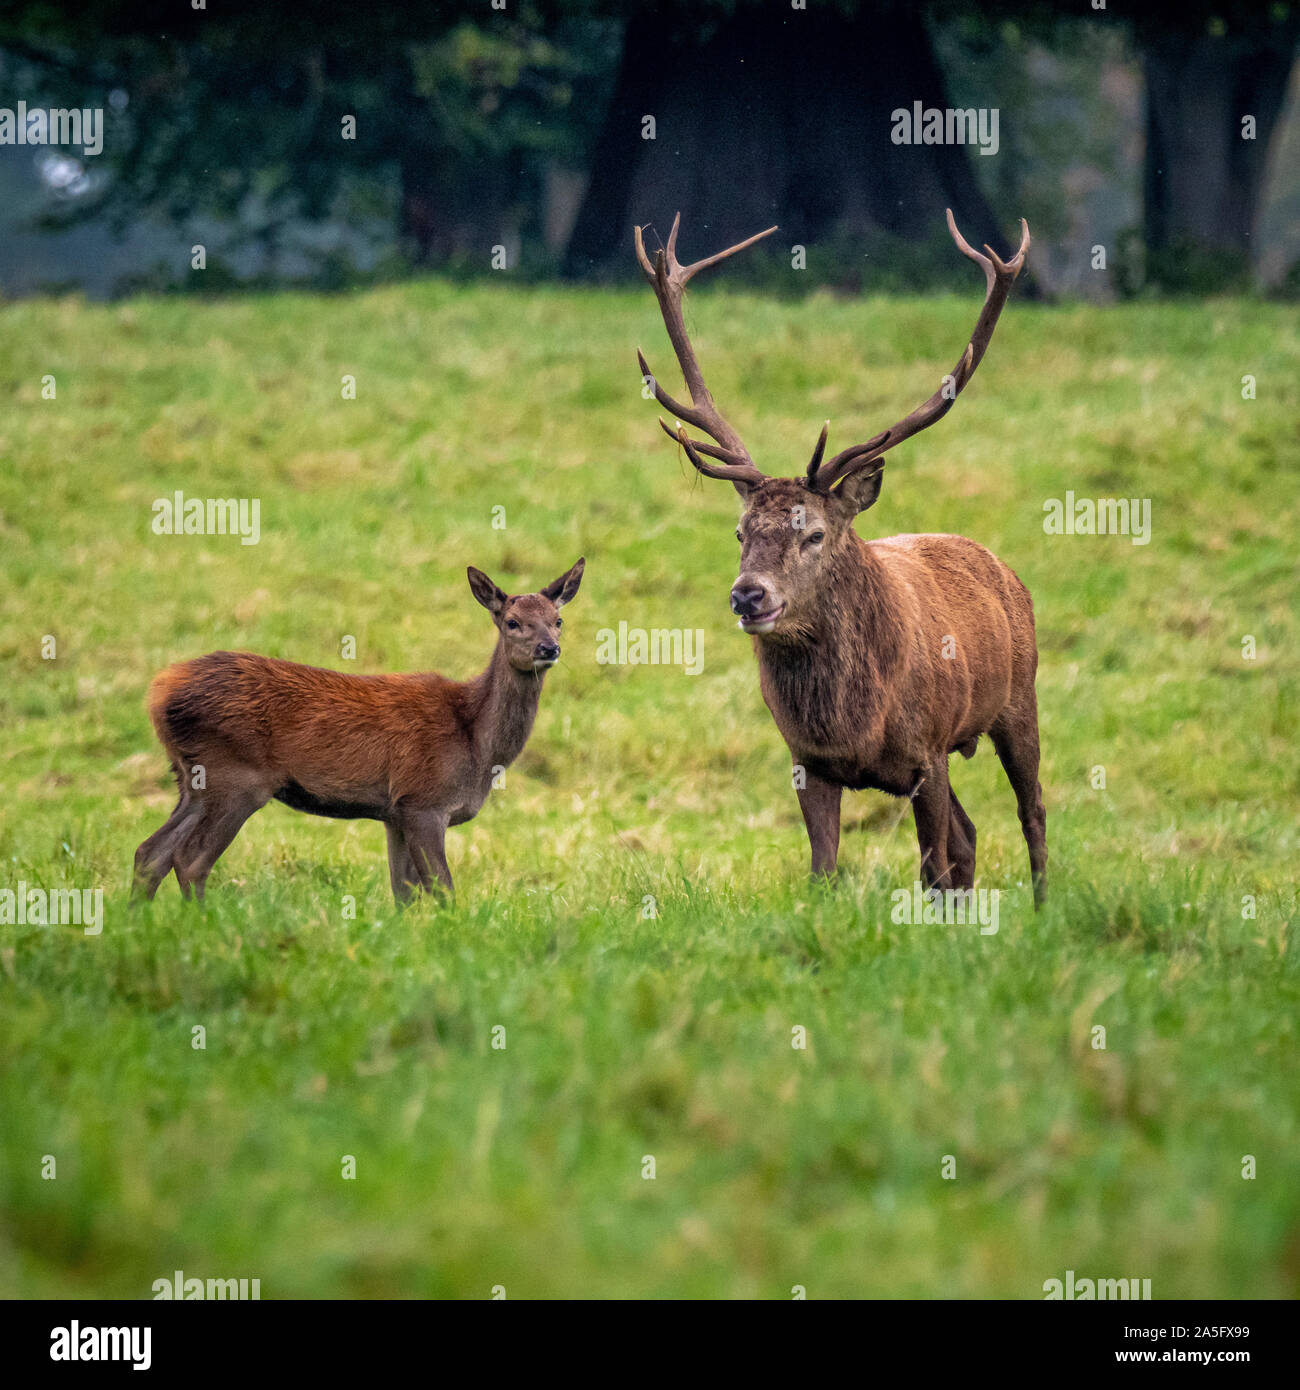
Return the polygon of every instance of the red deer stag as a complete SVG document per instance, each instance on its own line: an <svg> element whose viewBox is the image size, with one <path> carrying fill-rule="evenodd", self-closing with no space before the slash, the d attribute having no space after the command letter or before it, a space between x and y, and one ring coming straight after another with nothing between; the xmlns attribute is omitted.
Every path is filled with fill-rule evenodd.
<svg viewBox="0 0 1300 1390"><path fill-rule="evenodd" d="M490 613L500 635L486 670L464 683L435 674L352 675L244 653L218 652L164 669L149 686L148 712L177 777L180 800L167 822L140 845L135 857L135 886L150 897L173 868L184 895L202 898L207 875L248 818L273 798L297 810L334 818L369 818L386 824L391 887L400 903L418 889L453 888L444 849L446 829L473 819L485 801L496 773L516 760L528 739L537 711L544 673L560 658L560 609L577 595L585 563L581 557L569 571L537 593L507 596L487 575L472 567L467 570L471 593Z"/></svg>
<svg viewBox="0 0 1300 1390"><path fill-rule="evenodd" d="M680 216L652 265L638 227L634 234L637 257L655 293L691 399L688 406L668 396L638 352L643 379L678 423L659 422L703 476L731 481L742 499L740 572L729 598L742 630L754 636L763 697L803 776L797 792L811 845L812 874L832 874L837 864L842 789L874 788L911 799L926 886L936 889L970 889L974 884L976 831L949 784L948 757L955 750L972 757L980 734L989 734L1015 792L1032 873L1035 906L1045 900L1045 816L1038 779L1039 747L1035 685L1037 654L1031 596L1012 570L976 542L954 535L902 535L866 542L854 532L854 517L878 500L885 452L933 424L948 411L984 356L1012 283L1024 264L1031 237L1023 219L1020 248L1009 262L975 251L961 236L949 210L948 227L959 250L983 268L986 298L968 346L940 389L900 422L823 462L829 421L801 478L769 477L757 468L739 436L716 408L685 329L682 304L684 288L696 273L768 236L775 227L708 258L683 267L675 255ZM711 436L712 445L688 437L682 423Z"/></svg>

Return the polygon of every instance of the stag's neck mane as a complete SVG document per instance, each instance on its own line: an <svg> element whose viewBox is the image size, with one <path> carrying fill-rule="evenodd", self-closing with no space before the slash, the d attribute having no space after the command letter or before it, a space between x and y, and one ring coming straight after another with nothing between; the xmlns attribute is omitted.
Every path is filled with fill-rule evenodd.
<svg viewBox="0 0 1300 1390"><path fill-rule="evenodd" d="M860 741L864 732L882 721L900 669L906 661L906 632L895 590L897 586L883 563L855 533L826 573L818 607L798 632L756 642L763 693L786 738L809 749L843 749Z"/></svg>
<svg viewBox="0 0 1300 1390"><path fill-rule="evenodd" d="M488 666L478 677L466 683L466 710L472 722L472 740L475 751L488 767L509 765L518 757L529 737L537 712L543 681L542 673L517 671L508 661L503 641L499 640Z"/></svg>

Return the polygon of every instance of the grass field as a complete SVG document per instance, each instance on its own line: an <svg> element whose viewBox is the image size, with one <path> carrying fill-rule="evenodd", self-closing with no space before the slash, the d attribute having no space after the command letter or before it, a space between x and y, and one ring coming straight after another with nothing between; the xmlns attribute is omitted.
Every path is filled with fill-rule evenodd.
<svg viewBox="0 0 1300 1390"><path fill-rule="evenodd" d="M1001 890L999 932L891 921L891 892L917 877L916 841L903 805L873 792L848 795L839 886L813 887L786 751L759 697L753 656L726 609L736 558L733 490L695 478L640 396L633 346L677 380L651 295L423 283L337 298L156 299L93 308L73 299L5 305L0 543L3 556L1 886L103 888L104 929L0 925L0 1295L146 1298L162 1276L260 1277L262 1296L619 1296L1039 1298L1050 1277L1150 1277L1155 1298L1300 1293L1300 962L1289 944L1297 913L1300 627L1295 598L1300 334L1294 309L1251 302L1041 308L1013 300L978 378L946 421L892 457L863 533L961 531L1014 566L1036 597L1051 896L1035 917L1013 798L987 742L953 781L980 832L979 886ZM252 820L212 875L206 909L181 903L173 880L142 910L126 905L131 854L175 800L142 704L149 676L166 661L231 647L351 670L477 672L491 651L491 622L467 592L466 563L518 591L550 581L583 552L589 564L529 747L476 821L448 836L457 903L393 909L379 825L311 819L274 804ZM976 275L968 297L779 303L705 290L690 313L713 391L768 471L799 472L827 415L835 450L905 414L955 361L979 308ZM152 534L152 503L176 492L260 499L261 540ZM1151 499L1151 539L1044 534L1044 502L1066 495ZM618 626L701 630L703 670L598 663L597 633Z"/></svg>

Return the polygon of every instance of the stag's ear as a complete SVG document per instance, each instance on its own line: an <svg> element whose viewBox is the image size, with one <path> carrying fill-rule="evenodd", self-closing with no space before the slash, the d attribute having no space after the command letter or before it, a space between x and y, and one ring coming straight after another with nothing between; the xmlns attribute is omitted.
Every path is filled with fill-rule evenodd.
<svg viewBox="0 0 1300 1390"><path fill-rule="evenodd" d="M842 499L853 508L856 514L868 509L875 503L880 493L883 479L883 461L878 461L861 472L848 476L834 491L834 495Z"/></svg>
<svg viewBox="0 0 1300 1390"><path fill-rule="evenodd" d="M552 601L558 609L571 601L577 594L585 567L585 557L580 557L567 572L540 591L542 595Z"/></svg>
<svg viewBox="0 0 1300 1390"><path fill-rule="evenodd" d="M471 566L466 569L471 591L477 601L495 617L501 613L507 600L507 595L482 571Z"/></svg>

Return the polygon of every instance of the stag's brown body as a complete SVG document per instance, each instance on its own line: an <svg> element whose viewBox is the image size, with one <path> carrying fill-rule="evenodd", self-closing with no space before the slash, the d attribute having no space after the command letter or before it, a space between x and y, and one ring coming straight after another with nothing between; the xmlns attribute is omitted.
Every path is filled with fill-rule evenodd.
<svg viewBox="0 0 1300 1390"><path fill-rule="evenodd" d="M147 711L176 774L181 799L167 823L140 846L136 856L136 882L150 897L173 868L184 892L201 894L209 871L249 817L272 799L317 816L378 819L388 828L391 887L401 901L415 888L452 887L443 844L446 830L476 816L500 770L512 764L526 744L538 709L544 673L559 657L557 609L575 595L583 562L538 594L508 597L476 569L469 572L474 594L492 613L501 634L486 670L465 682L436 674L352 675L247 653L219 652L166 668L150 684Z"/></svg>
<svg viewBox="0 0 1300 1390"><path fill-rule="evenodd" d="M967 349L935 395L897 424L823 464L825 428L803 477L773 478L760 471L706 389L682 316L682 291L692 275L760 238L683 268L675 258L678 222L653 265L636 230L637 256L655 291L691 397L689 406L665 393L639 354L642 373L662 404L715 441L708 445L664 424L702 474L731 481L745 502L739 528L741 567L730 600L742 628L754 635L763 697L790 749L815 875L836 869L842 789L874 788L912 799L924 879L933 888L970 888L974 884L976 832L948 782L948 757L954 750L971 757L981 734L989 734L1015 791L1038 904L1045 894L1045 818L1038 779L1039 752L1035 687L1037 656L1031 595L1010 568L976 542L954 535L904 535L866 542L853 530L854 517L875 503L881 488L884 452L943 417L978 366L1029 245L1028 228L1011 262L974 252L961 238L949 213L949 226L958 247L986 270L986 301Z"/></svg>
<svg viewBox="0 0 1300 1390"><path fill-rule="evenodd" d="M954 751L973 752L978 736L992 731L1016 694L1032 689L1037 664L1030 594L1010 569L978 543L953 535L905 535L867 542L850 531L834 582L823 590L798 631L754 640L764 698L799 765L849 788L873 788L899 795L912 794L915 771Z"/></svg>

